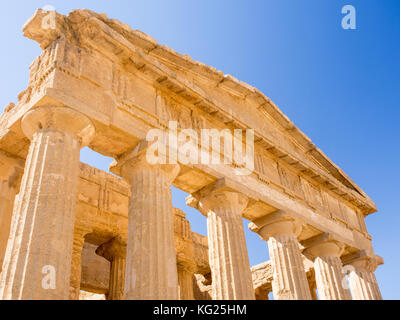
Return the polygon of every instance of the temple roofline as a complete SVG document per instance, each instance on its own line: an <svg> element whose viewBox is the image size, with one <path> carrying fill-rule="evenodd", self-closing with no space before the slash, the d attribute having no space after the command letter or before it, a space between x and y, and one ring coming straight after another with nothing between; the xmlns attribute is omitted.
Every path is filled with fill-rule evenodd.
<svg viewBox="0 0 400 320"><path fill-rule="evenodd" d="M108 27L112 29L103 31L122 35L129 46L133 44L141 50L149 57L174 65L185 71L212 82L218 88L243 99L255 102L259 105L258 109L262 109L275 121L290 139L323 168L336 180L353 192L353 196L358 194L368 208L363 209L363 214L367 215L377 211L376 205L360 187L356 184L314 144L308 136L304 133L266 96L256 88L214 68L193 60L188 55L180 54L166 46L159 44L155 39L140 31L131 29L128 25L113 19L108 19L107 14L100 14L87 10L74 10L67 16L56 13L56 25L54 30L43 29L40 25L43 17L49 13L40 9L27 22L23 28L24 35L29 38L38 42L43 49L62 36L73 38L72 31L66 20L73 23L104 23L101 28ZM333 182L328 180L328 184Z"/></svg>

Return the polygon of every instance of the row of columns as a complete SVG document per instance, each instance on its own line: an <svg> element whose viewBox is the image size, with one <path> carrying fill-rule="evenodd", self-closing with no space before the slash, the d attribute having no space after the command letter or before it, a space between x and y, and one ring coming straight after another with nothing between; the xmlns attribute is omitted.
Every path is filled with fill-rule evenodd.
<svg viewBox="0 0 400 320"><path fill-rule="evenodd" d="M41 107L28 112L23 118L21 124L23 132L31 141L19 194L15 202L11 234L7 247L7 253L12 259L6 263L0 279L0 299L60 299L77 298L80 276L70 279L71 266L77 268L80 262L79 251L72 248L83 248L84 236L91 231L86 228L74 229L74 219L78 177L80 149L89 144L95 133L94 125L87 117L72 109L60 107ZM145 148L118 160L111 170L127 180L131 186L128 239L126 246L117 238L101 246L97 252L111 262L110 299L144 300L149 299L178 300L180 286L183 290L189 286L191 266L179 263L179 281L176 255L174 245L174 218L170 186L179 173L179 165L148 164ZM199 210L207 217L210 263L212 273L213 299L249 300L255 297L243 226L242 214L248 203L247 197L233 190L223 188L196 195ZM294 219L279 213L251 226L268 244L274 271L273 291L276 299L311 299L302 259L300 246L297 239L301 225ZM349 291L341 287L341 246L333 240L312 242L304 252L314 260L318 292L321 299L350 299ZM350 278L350 284L357 288L356 296L363 298L379 298L376 281L364 264L356 262L356 271Z"/></svg>
<svg viewBox="0 0 400 320"><path fill-rule="evenodd" d="M310 239L301 245L297 239L302 227L301 222L281 212L277 212L261 219L249 225L250 229L258 233L268 244L273 270L273 288L274 298L278 300L306 300L313 299L305 272L302 254L311 259L314 263L316 286L320 300L352 300L351 292L354 300L377 300L382 299L374 273L377 264L370 263L366 265L365 261L369 261L374 259L366 257L349 259L345 264L353 266L348 275L351 294L346 279L346 271L343 267L341 256L345 245L333 239L328 233Z"/></svg>

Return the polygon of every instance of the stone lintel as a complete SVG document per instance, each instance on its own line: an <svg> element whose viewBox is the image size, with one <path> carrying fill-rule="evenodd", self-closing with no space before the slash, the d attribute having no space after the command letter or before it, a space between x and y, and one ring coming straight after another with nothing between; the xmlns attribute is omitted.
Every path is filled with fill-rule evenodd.
<svg viewBox="0 0 400 320"><path fill-rule="evenodd" d="M345 265L352 264L357 262L366 261L371 263L376 267L384 264L384 259L380 256L370 252L368 252L365 250L359 250L359 251L346 255L341 258L344 266Z"/></svg>
<svg viewBox="0 0 400 320"><path fill-rule="evenodd" d="M332 233L325 232L305 240L301 241L301 244L305 247L311 247L325 242L334 241L336 240L332 234Z"/></svg>

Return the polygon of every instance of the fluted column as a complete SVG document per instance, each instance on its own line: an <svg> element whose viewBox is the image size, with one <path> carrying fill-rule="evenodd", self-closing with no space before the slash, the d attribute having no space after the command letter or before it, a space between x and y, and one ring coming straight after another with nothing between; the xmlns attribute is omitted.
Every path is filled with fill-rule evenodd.
<svg viewBox="0 0 400 320"><path fill-rule="evenodd" d="M69 300L79 300L82 270L82 254L83 248L85 241L85 236L93 230L88 226L84 226L77 224L79 225L75 225L74 231L73 242L72 256L71 265L70 288L70 293Z"/></svg>
<svg viewBox="0 0 400 320"><path fill-rule="evenodd" d="M152 165L147 162L145 150L121 161L111 167L113 172L125 178L131 184L131 194L129 212L129 217L125 287L125 296L127 300L178 300L178 283L176 257L176 252L174 246L174 218L171 191L171 184L179 172L179 165Z"/></svg>
<svg viewBox="0 0 400 320"><path fill-rule="evenodd" d="M17 209L17 203L19 203L18 194L15 197L13 213L12 214L12 218L10 230L9 237L7 244L5 253L2 271L0 274L0 300L5 300L5 292L6 284L10 274L12 262L15 257L12 256L12 253L15 241L16 235L17 226L19 215Z"/></svg>
<svg viewBox="0 0 400 320"><path fill-rule="evenodd" d="M194 289L193 284L194 274L197 268L197 265L195 261L194 245L189 221L186 218L186 214L182 211L175 208L174 213L175 246L177 257L178 280L179 286L179 296L180 300L194 300Z"/></svg>
<svg viewBox="0 0 400 320"><path fill-rule="evenodd" d="M258 232L261 238L268 242L269 253L273 269L273 278L272 287L275 300L310 300L311 296L304 265L297 237L301 230L301 223L290 217L279 212L260 219L249 225L252 231Z"/></svg>
<svg viewBox="0 0 400 320"><path fill-rule="evenodd" d="M3 268L3 263L6 253L7 244L9 239L11 227L15 197L19 190L20 182L22 174L22 170L24 165L23 161L11 158L0 151L0 273Z"/></svg>
<svg viewBox="0 0 400 320"><path fill-rule="evenodd" d="M344 284L345 279L345 275L343 272L343 266L340 257L343 250L343 245L336 241L328 239L317 239L305 249L304 253L314 261L314 266L316 282L319 298L321 300L351 300L351 296L349 291Z"/></svg>
<svg viewBox="0 0 400 320"><path fill-rule="evenodd" d="M178 261L177 266L178 272L179 294L180 300L194 300L194 294L193 281L194 273L196 270L196 264L192 261L187 261L184 259L180 259L178 255Z"/></svg>
<svg viewBox="0 0 400 320"><path fill-rule="evenodd" d="M346 263L354 268L349 272L349 283L351 292L354 300L382 300L382 296L374 273L379 263L379 258L375 257L361 256L363 257L358 257Z"/></svg>
<svg viewBox="0 0 400 320"><path fill-rule="evenodd" d="M23 132L31 141L15 212L16 218L13 243L9 242L12 259L7 267L3 295L3 299L28 299L35 300L68 299L69 295L74 223L74 216L79 168L80 149L88 143L94 134L94 128L90 120L83 115L71 109L58 107L40 107L27 113L23 118L21 124Z"/></svg>
<svg viewBox="0 0 400 320"><path fill-rule="evenodd" d="M125 277L126 255L126 244L119 235L118 237L112 239L108 242L103 244L96 249L96 254L102 256L110 262L110 270L109 289L107 297L108 300L124 300L124 287Z"/></svg>
<svg viewBox="0 0 400 320"><path fill-rule="evenodd" d="M255 299L255 296L246 243L243 226L242 212L246 208L248 201L247 197L239 193L230 191L212 191L199 199L198 208L207 218L208 241L209 247L209 258L212 276L213 300L249 300Z"/></svg>
<svg viewBox="0 0 400 320"><path fill-rule="evenodd" d="M308 277L308 281L311 294L312 301L313 300L318 300L318 297L316 292L317 288L316 282L315 279L315 273L313 270L313 274L311 278Z"/></svg>

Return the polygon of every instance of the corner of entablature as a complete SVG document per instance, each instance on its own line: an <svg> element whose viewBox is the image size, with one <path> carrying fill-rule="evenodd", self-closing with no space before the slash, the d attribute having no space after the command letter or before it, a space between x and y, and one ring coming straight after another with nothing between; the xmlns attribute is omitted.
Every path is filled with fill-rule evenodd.
<svg viewBox="0 0 400 320"><path fill-rule="evenodd" d="M343 265L352 265L356 267L361 267L372 272L374 272L379 265L383 265L384 263L384 259L380 256L369 250L366 250L362 249L353 253L345 255L341 259L343 263Z"/></svg>
<svg viewBox="0 0 400 320"><path fill-rule="evenodd" d="M69 29L65 22L65 17L55 11L49 11L41 9L38 9L28 21L24 25L22 29L24 36L28 38L37 42L44 51L49 45L62 36L66 36Z"/></svg>

